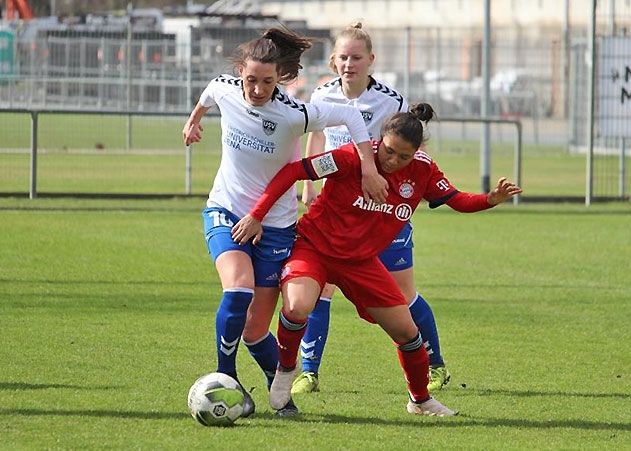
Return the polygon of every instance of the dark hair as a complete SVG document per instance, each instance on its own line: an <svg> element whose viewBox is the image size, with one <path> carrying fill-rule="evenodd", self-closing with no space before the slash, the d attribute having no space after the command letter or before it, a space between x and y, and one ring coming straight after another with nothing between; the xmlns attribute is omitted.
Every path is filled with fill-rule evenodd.
<svg viewBox="0 0 631 451"><path fill-rule="evenodd" d="M280 78L279 83L287 83L298 77L301 68L300 59L303 53L312 46L313 39L299 35L285 27L275 27L265 31L260 38L249 41L238 46L233 53L231 60L235 67L245 67L247 59L258 62L276 64L278 73Z"/></svg>
<svg viewBox="0 0 631 451"><path fill-rule="evenodd" d="M354 22L342 30L335 38L334 51L329 58L329 66L333 72L337 74L334 60L336 52L335 50L338 44L341 39L348 39L364 41L368 53L372 53L372 41L370 35L361 28L363 27L361 22Z"/></svg>
<svg viewBox="0 0 631 451"><path fill-rule="evenodd" d="M384 124L382 131L382 136L389 134L394 134L401 137L411 144L418 148L425 140L422 122L425 122L425 124L435 116L433 108L428 103L420 103L411 105L408 112L399 112L390 117Z"/></svg>

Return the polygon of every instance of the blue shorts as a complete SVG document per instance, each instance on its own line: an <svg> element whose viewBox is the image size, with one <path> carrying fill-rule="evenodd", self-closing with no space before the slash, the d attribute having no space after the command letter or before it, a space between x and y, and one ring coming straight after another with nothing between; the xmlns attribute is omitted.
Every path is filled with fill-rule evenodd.
<svg viewBox="0 0 631 451"><path fill-rule="evenodd" d="M408 221L403 228L397 237L394 239L389 247L379 255L380 260L388 270L389 272L398 271L410 268L413 266L413 252L412 229L411 223Z"/></svg>
<svg viewBox="0 0 631 451"><path fill-rule="evenodd" d="M214 262L224 251L237 250L247 253L252 261L254 272L255 285L262 287L279 287L281 268L284 262L289 255L295 239L295 225L285 228L263 227L263 235L261 240L256 246L249 242L244 245L240 245L233 240L231 234L232 227L238 222L239 218L225 208L217 207L205 208L202 213L204 225L204 230L208 251Z"/></svg>

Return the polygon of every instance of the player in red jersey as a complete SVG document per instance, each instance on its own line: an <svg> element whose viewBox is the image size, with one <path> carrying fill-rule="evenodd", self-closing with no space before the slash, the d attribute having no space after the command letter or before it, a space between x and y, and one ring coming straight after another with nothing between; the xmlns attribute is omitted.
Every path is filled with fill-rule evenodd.
<svg viewBox="0 0 631 451"><path fill-rule="evenodd" d="M270 404L275 409L281 409L289 400L292 383L297 372L296 362L299 345L305 330L307 318L326 282L335 283L354 305L362 318L379 324L395 343L409 392L407 411L412 414L450 416L456 413L430 396L427 388L429 367L428 355L422 344L421 333L413 321L405 300L395 281L378 258L378 254L386 248L408 220L422 199L426 199L432 209L445 203L459 212L474 212L490 208L521 192L520 188L501 177L496 187L488 194L460 193L448 180L428 155L418 150L423 141L423 123L433 118L433 109L427 104L413 105L408 113L396 113L384 125L381 141L375 143L377 168L389 183L387 201L382 204L364 200L362 195L360 160L352 144L287 165L276 175L252 210L234 226L232 233L235 241L244 244L252 237L255 245L262 237L261 220L277 199L298 180L328 178L320 195L297 224L298 238L280 276L283 301L278 328L279 364L270 392Z"/></svg>

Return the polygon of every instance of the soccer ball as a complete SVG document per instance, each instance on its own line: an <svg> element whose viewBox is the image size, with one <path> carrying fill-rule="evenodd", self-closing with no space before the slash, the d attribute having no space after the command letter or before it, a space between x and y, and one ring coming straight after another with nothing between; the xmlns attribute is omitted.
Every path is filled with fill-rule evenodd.
<svg viewBox="0 0 631 451"><path fill-rule="evenodd" d="M188 406L193 417L201 424L205 426L222 425L231 425L242 415L243 411L244 396L239 384L234 378L222 373L211 373L202 376L196 380L189 390L188 397Z"/></svg>

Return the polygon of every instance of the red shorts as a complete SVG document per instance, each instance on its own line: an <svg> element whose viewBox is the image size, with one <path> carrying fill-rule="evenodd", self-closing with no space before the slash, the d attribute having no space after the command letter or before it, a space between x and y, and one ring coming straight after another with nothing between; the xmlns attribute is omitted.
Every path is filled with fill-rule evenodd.
<svg viewBox="0 0 631 451"><path fill-rule="evenodd" d="M302 277L308 277L317 281L322 289L327 281L338 286L346 298L354 304L361 318L373 323L375 322L366 311L367 307L387 308L407 304L396 282L377 256L369 259L355 261L351 260L336 259L319 253L310 243L299 237L292 249L291 254L283 268L281 276L281 286L293 278Z"/></svg>

